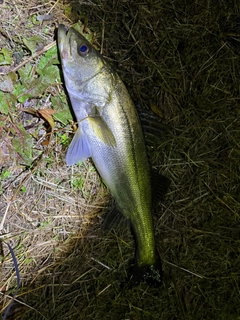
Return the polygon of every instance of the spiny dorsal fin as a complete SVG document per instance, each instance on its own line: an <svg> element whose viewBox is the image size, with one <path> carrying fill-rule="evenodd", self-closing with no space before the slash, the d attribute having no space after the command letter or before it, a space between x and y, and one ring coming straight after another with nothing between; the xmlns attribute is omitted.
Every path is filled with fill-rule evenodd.
<svg viewBox="0 0 240 320"><path fill-rule="evenodd" d="M170 132L170 128L165 124L163 123L161 118L149 110L144 110L139 107L137 109L140 120L145 138L147 148L148 147L152 147L159 143L159 139L160 140L164 137Z"/></svg>

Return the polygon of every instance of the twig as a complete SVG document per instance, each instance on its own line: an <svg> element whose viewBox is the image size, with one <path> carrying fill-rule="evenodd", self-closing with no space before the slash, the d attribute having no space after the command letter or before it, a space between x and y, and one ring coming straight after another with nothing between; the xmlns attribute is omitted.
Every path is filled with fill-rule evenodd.
<svg viewBox="0 0 240 320"><path fill-rule="evenodd" d="M4 215L0 224L0 233L2 231L5 220L11 203L11 201L9 201L6 208Z"/></svg>
<svg viewBox="0 0 240 320"><path fill-rule="evenodd" d="M38 51L32 56L21 62L18 66L15 67L10 71L14 72L21 68L23 66L27 63L33 60L41 55L47 51L51 48L56 45L56 41L54 41L49 44L43 47L44 48Z"/></svg>
<svg viewBox="0 0 240 320"><path fill-rule="evenodd" d="M175 267L180 269L184 271L193 275L202 279L203 278L207 278L203 276L193 272L189 270L184 268L172 263L162 259L162 261L163 261L168 264Z"/></svg>

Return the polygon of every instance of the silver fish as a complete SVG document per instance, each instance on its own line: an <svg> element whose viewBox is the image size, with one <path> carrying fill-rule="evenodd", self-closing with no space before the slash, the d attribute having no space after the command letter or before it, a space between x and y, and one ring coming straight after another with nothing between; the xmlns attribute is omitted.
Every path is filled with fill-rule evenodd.
<svg viewBox="0 0 240 320"><path fill-rule="evenodd" d="M66 159L67 165L72 165L87 158L91 157L100 175L105 182L117 204L119 211L130 220L136 241L136 248L135 267L130 283L134 284L140 281L145 280L156 286L161 283L161 262L156 248L152 217L152 201L150 171L141 124L135 107L123 82L107 61L103 57L82 35L73 28L68 29L63 25L58 26L58 45L65 83L78 124L78 129L67 151Z"/></svg>

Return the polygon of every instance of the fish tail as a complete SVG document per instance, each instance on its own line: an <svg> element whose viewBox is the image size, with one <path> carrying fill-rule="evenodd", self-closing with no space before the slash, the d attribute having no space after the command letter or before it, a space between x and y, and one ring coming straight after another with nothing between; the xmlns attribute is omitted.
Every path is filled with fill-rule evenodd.
<svg viewBox="0 0 240 320"><path fill-rule="evenodd" d="M129 281L129 288L133 287L137 285L141 282L146 282L149 286L153 287L157 287L161 286L163 277L162 266L161 260L159 255L157 253L156 257L156 261L152 264L142 265L140 265L136 263L135 264L132 275Z"/></svg>

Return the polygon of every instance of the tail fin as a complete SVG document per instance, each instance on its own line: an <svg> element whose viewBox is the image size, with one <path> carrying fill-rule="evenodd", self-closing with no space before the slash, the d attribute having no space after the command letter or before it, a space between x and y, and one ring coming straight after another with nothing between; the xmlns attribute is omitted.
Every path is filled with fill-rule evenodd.
<svg viewBox="0 0 240 320"><path fill-rule="evenodd" d="M160 257L158 255L157 260L153 265L138 266L137 263L135 264L132 275L129 281L129 288L133 287L137 285L141 282L146 282L149 286L153 287L157 287L161 286L163 277L162 266Z"/></svg>

